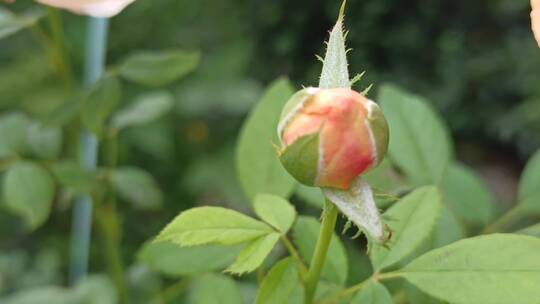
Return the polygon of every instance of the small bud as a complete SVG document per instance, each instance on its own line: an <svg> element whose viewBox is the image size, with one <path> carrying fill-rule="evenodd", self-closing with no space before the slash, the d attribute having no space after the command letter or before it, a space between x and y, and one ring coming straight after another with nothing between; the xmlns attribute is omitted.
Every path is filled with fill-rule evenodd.
<svg viewBox="0 0 540 304"><path fill-rule="evenodd" d="M298 181L309 186L328 187L343 189L348 189L353 180L381 162L387 150L389 136L387 123L381 110L375 103L364 96L350 89L342 88L323 89L315 88L307 88L294 94L284 108L278 128L278 134L281 141L281 147L280 160L289 173L295 177Z"/></svg>

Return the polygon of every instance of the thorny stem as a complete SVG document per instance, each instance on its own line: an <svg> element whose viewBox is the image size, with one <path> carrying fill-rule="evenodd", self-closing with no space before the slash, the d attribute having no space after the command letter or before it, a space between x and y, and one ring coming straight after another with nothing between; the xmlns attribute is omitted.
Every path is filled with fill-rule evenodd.
<svg viewBox="0 0 540 304"><path fill-rule="evenodd" d="M307 277L308 270L306 266L302 260L298 252L294 246L291 242L287 237L286 235L281 235L281 239L290 254L296 261L297 262L302 280L305 280Z"/></svg>
<svg viewBox="0 0 540 304"><path fill-rule="evenodd" d="M312 260L308 272L304 286L305 288L304 304L312 304L325 260L330 242L335 228L338 212L337 208L333 204L326 200L325 203L325 207L323 214L322 224Z"/></svg>

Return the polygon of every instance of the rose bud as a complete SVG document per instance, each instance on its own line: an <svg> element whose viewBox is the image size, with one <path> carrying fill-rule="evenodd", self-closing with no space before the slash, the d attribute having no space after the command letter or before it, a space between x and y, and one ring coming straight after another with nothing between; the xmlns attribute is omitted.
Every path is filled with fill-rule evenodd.
<svg viewBox="0 0 540 304"><path fill-rule="evenodd" d="M387 151L389 136L388 126L383 114L378 105L361 94L350 89L342 88L323 89L315 88L306 88L293 95L284 108L278 128L278 134L281 141L280 160L288 172L300 182L309 186L328 187L347 190L354 179L380 163Z"/></svg>

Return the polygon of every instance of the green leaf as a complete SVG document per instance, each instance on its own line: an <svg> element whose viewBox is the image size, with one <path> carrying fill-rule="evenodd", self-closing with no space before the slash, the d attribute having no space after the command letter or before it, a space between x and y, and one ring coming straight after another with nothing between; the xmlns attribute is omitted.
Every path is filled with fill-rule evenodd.
<svg viewBox="0 0 540 304"><path fill-rule="evenodd" d="M270 234L260 237L248 243L246 247L241 251L238 257L233 264L228 267L225 271L235 274L241 274L252 271L259 267L263 263L265 259L274 247L281 236L277 233L270 233Z"/></svg>
<svg viewBox="0 0 540 304"><path fill-rule="evenodd" d="M438 221L434 237L433 248L441 247L452 243L461 239L465 238L466 234L465 230L462 224L456 217L452 211L446 206L443 206L440 217Z"/></svg>
<svg viewBox="0 0 540 304"><path fill-rule="evenodd" d="M289 299L284 303L289 304L300 304L304 303L304 291L303 286L301 282L298 282L295 287ZM320 285L317 290L318 291L320 290L324 281L320 281Z"/></svg>
<svg viewBox="0 0 540 304"><path fill-rule="evenodd" d="M79 282L71 292L70 297L70 301L67 303L74 304L116 304L118 301L115 287L108 277L103 275L91 275Z"/></svg>
<svg viewBox="0 0 540 304"><path fill-rule="evenodd" d="M538 224L535 224L525 228L518 231L516 231L516 233L521 234L532 236L540 238L540 223L536 223Z"/></svg>
<svg viewBox="0 0 540 304"><path fill-rule="evenodd" d="M325 198L320 188L316 187L309 187L298 183L295 194L303 201L313 207L322 209Z"/></svg>
<svg viewBox="0 0 540 304"><path fill-rule="evenodd" d="M419 289L415 286L405 281L402 286L402 287L406 296L406 303L410 303L433 304L448 304L448 302L444 301L442 301L429 295L428 295Z"/></svg>
<svg viewBox="0 0 540 304"><path fill-rule="evenodd" d="M212 193L213 199L230 203L229 206L234 208L235 205L241 208L245 208L245 201L240 187L235 178L228 178L234 170L234 149L232 145L227 145L208 155L200 155L193 161L189 165L182 173L190 177L184 180L183 185L193 193Z"/></svg>
<svg viewBox="0 0 540 304"><path fill-rule="evenodd" d="M55 73L49 61L49 55L45 53L42 49L30 47L21 52L16 43L1 49L5 50L10 49L14 51L7 61L6 59L2 65L2 72L0 75L0 105L2 109L11 108L21 108L25 107L22 103L28 98L29 94L35 94L36 91L41 91L43 87L60 86L60 83L52 83L44 84L51 79L51 73ZM3 42L4 45L8 42Z"/></svg>
<svg viewBox="0 0 540 304"><path fill-rule="evenodd" d="M142 125L150 122L164 115L173 108L173 97L169 92L163 91L158 91L156 92L147 93L139 97L130 105L126 108L121 110L113 116L112 121L113 128L121 129L131 126Z"/></svg>
<svg viewBox="0 0 540 304"><path fill-rule="evenodd" d="M272 228L265 224L238 212L220 207L199 207L184 211L165 227L157 237L157 241L162 241L169 240L182 246L190 246L214 243L228 245L236 244L253 240L273 232Z"/></svg>
<svg viewBox="0 0 540 304"><path fill-rule="evenodd" d="M357 293L350 303L353 304L362 304L366 303L381 304L393 304L392 296L389 292L385 287L385 286L377 282L378 281L371 280Z"/></svg>
<svg viewBox="0 0 540 304"><path fill-rule="evenodd" d="M67 99L80 92L80 88L75 88L72 90L65 90L65 86L59 83L49 85L33 85L33 91L21 93L24 97L17 101L17 108L29 115L31 117L38 120L44 124L46 119L61 105L66 102Z"/></svg>
<svg viewBox="0 0 540 304"><path fill-rule="evenodd" d="M200 78L182 86L182 88L174 92L177 97L175 104L178 112L190 117L202 117L215 112L217 108L222 115L230 116L245 115L253 106L257 101L260 96L262 89L261 85L256 79L243 78L231 78L227 76L216 81L209 82L208 77L216 77L216 69L207 62L204 64L210 71L206 73L201 70L198 75L204 75L204 82Z"/></svg>
<svg viewBox="0 0 540 304"><path fill-rule="evenodd" d="M0 39L7 37L17 32L22 29L30 26L34 24L37 20L43 16L42 12L34 10L20 16L17 16L8 10L0 7Z"/></svg>
<svg viewBox="0 0 540 304"><path fill-rule="evenodd" d="M310 264L314 252L321 225L319 221L311 217L299 216L293 228L293 234L294 240L302 257L306 263ZM344 284L347 278L348 268L347 256L344 248L338 236L334 233L329 246L327 257L322 270L322 277L332 282L342 285Z"/></svg>
<svg viewBox="0 0 540 304"><path fill-rule="evenodd" d="M540 240L534 237L506 234L494 234L462 240L452 244L429 252L419 257L399 272L399 274L425 292L430 295L456 304L467 303L535 303L540 296Z"/></svg>
<svg viewBox="0 0 540 304"><path fill-rule="evenodd" d="M287 303L293 293L296 286L299 282L299 275L296 263L292 258L287 258L280 261L273 266L263 280L259 289L255 302L257 304L278 304Z"/></svg>
<svg viewBox="0 0 540 304"><path fill-rule="evenodd" d="M23 28L23 25L18 21L17 17L13 13L6 9L2 8L0 8L0 39L4 38L16 32L22 28Z"/></svg>
<svg viewBox="0 0 540 304"><path fill-rule="evenodd" d="M410 94L392 85L383 85L379 91L378 100L383 110L389 125L390 131L389 155L396 165L400 167L415 184L421 185L439 182L452 156L453 150L448 131L442 120L431 107L428 101L419 96Z"/></svg>
<svg viewBox="0 0 540 304"><path fill-rule="evenodd" d="M27 131L30 124L28 117L20 113L8 113L0 116L0 157L7 157L21 154L25 152L27 145Z"/></svg>
<svg viewBox="0 0 540 304"><path fill-rule="evenodd" d="M389 225L393 232L388 248L374 244L371 249L370 256L375 270L379 270L392 266L406 258L427 239L435 228L442 207L440 194L436 187L428 186L416 190L399 201L388 210L383 217L391 219Z"/></svg>
<svg viewBox="0 0 540 304"><path fill-rule="evenodd" d="M122 137L125 138L129 145L140 151L161 161L172 161L175 156L175 141L176 131L174 127L174 121L164 119L162 120L157 120L143 126L139 126L126 129Z"/></svg>
<svg viewBox="0 0 540 304"><path fill-rule="evenodd" d="M277 229L285 235L291 227L296 217L296 210L288 201L278 196L269 194L260 194L256 196L254 204L255 213L263 220Z"/></svg>
<svg viewBox="0 0 540 304"><path fill-rule="evenodd" d="M157 183L149 173L141 169L133 167L124 167L113 170L111 176L111 182L118 195L124 200L130 203L135 207L142 210L154 210L161 207L163 199L163 195Z"/></svg>
<svg viewBox="0 0 540 304"><path fill-rule="evenodd" d="M39 158L44 159L54 159L59 156L62 148L62 130L57 127L51 127L47 126L37 123L32 123L28 128L27 132L28 145L32 153Z"/></svg>
<svg viewBox="0 0 540 304"><path fill-rule="evenodd" d="M452 163L447 169L443 178L442 185L445 201L455 214L461 219L469 223L477 225L484 225L494 218L495 210L495 204L494 199L479 176L472 170L458 163Z"/></svg>
<svg viewBox="0 0 540 304"><path fill-rule="evenodd" d="M255 303L255 299L257 294L258 286L257 282L255 281L243 281L239 283L243 299L243 303Z"/></svg>
<svg viewBox="0 0 540 304"><path fill-rule="evenodd" d="M518 200L520 204L526 207L528 211L533 212L537 214L540 213L540 150L531 157L526 166L524 170L520 179L518 193Z"/></svg>
<svg viewBox="0 0 540 304"><path fill-rule="evenodd" d="M128 268L126 272L126 278L128 286L129 298L126 302L132 304L160 304L161 299L156 298L156 295L160 293L163 289L163 277L157 272L143 264L139 263L135 263Z"/></svg>
<svg viewBox="0 0 540 304"><path fill-rule="evenodd" d="M60 184L81 193L89 193L93 191L98 185L98 176L97 172L84 168L79 164L73 161L64 161L53 164L52 168L52 172Z"/></svg>
<svg viewBox="0 0 540 304"><path fill-rule="evenodd" d="M55 303L66 303L69 295L66 290L60 287L52 286L45 286L31 289L21 290L11 295L6 298L0 298L0 302L4 304L32 304Z"/></svg>
<svg viewBox="0 0 540 304"><path fill-rule="evenodd" d="M280 162L276 151L272 144L279 142L276 132L279 118L282 108L289 98L293 93L293 88L287 79L279 79L271 84L256 107L252 111L242 127L237 146L236 163L238 179L246 196L252 201L257 193L265 193L274 194L286 198L292 193L295 183L294 179L285 171Z"/></svg>
<svg viewBox="0 0 540 304"><path fill-rule="evenodd" d="M224 269L226 266L231 264L239 252L238 248L229 246L215 245L209 245L190 247L181 247L176 244L168 242L152 242L144 245L138 255L139 260L148 265L153 269L168 276L174 277L183 276L190 276L206 272Z"/></svg>
<svg viewBox="0 0 540 304"><path fill-rule="evenodd" d="M105 122L118 105L121 99L121 85L119 80L115 77L104 77L98 81L90 91L84 102L82 113L82 121L85 127L92 132L98 135L100 135L104 127Z"/></svg>
<svg viewBox="0 0 540 304"><path fill-rule="evenodd" d="M190 290L187 303L190 304L244 304L238 286L235 281L230 278L223 275L213 274L207 274L194 280Z"/></svg>
<svg viewBox="0 0 540 304"><path fill-rule="evenodd" d="M373 189L375 193L392 194L396 195L402 191L409 188L402 176L394 169L390 161L386 157L377 167L370 170L364 175L364 179L368 182Z"/></svg>
<svg viewBox="0 0 540 304"><path fill-rule="evenodd" d="M39 166L28 162L20 162L11 167L6 174L3 181L4 202L7 208L24 218L26 222L31 229L35 229L45 222L49 215L54 195L54 183L51 177L47 171Z"/></svg>
<svg viewBox="0 0 540 304"><path fill-rule="evenodd" d="M322 302L322 300L334 296L342 291L343 291L343 285L333 283L327 281L321 280L318 284L314 302L317 303ZM350 304L352 296L345 296L340 300L336 302L330 302L337 304ZM303 302L297 302L294 304L300 304Z"/></svg>
<svg viewBox="0 0 540 304"><path fill-rule="evenodd" d="M343 31L343 11L344 7L343 6L338 19L330 34L328 42L319 83L319 88L350 88L351 85L349 77L347 60L346 55L347 53L345 45L345 35Z"/></svg>
<svg viewBox="0 0 540 304"><path fill-rule="evenodd" d="M367 250L362 246L358 246L357 242L346 242L344 243L346 250L347 256L349 261L355 261L350 263L348 272L347 284L352 285L356 284L365 280L369 279L373 272L371 261L369 258Z"/></svg>
<svg viewBox="0 0 540 304"><path fill-rule="evenodd" d="M60 103L52 109L48 110L46 114L43 115L42 120L43 124L53 127L61 127L66 125L75 120L81 112L87 97L87 93L77 91L68 95L54 96L48 98L55 99L61 99ZM42 98L40 95L40 99Z"/></svg>
<svg viewBox="0 0 540 304"><path fill-rule="evenodd" d="M179 50L168 50L166 51L140 51L129 56L120 66L119 71L121 76L126 79L139 84L154 87L167 85L178 80L196 68L200 60L200 52L191 52Z"/></svg>

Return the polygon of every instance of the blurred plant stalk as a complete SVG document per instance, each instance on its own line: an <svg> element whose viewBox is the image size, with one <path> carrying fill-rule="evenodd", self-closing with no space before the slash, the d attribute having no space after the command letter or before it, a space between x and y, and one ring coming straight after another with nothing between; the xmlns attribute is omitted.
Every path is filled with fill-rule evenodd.
<svg viewBox="0 0 540 304"><path fill-rule="evenodd" d="M78 198L75 203L73 211L71 251L70 274L70 282L74 284L81 279L85 277L88 271L88 262L90 241L91 237L92 215L92 198L88 193ZM106 44L108 28L108 20L103 18L96 18L90 17L88 20L84 82L85 86L90 87L100 78L104 71ZM79 160L82 166L89 169L95 169L97 165L97 151L98 145L97 138L92 134L84 130L80 135L79 148Z"/></svg>
<svg viewBox="0 0 540 304"><path fill-rule="evenodd" d="M73 212L70 280L73 284L85 277L88 271L90 242L91 242L92 220L93 207L95 206L97 223L101 237L105 261L109 270L109 274L117 290L119 303L126 303L128 297L121 254L119 245L121 236L121 231L116 208L116 199L108 188L105 196L93 197L89 194L83 195L77 199ZM84 78L85 87L91 87L103 76L105 68L108 28L108 19L89 17L87 33ZM93 171L97 168L98 152L98 138L92 133L88 131L81 131L79 145L79 161L83 167ZM107 136L106 141L105 159L107 168L112 168L116 166L116 150L110 147L116 147L116 136Z"/></svg>
<svg viewBox="0 0 540 304"><path fill-rule="evenodd" d="M66 51L63 27L62 26L62 21L58 9L50 7L48 7L47 10L49 25L52 36L54 47L53 46L52 60L56 67L64 82L67 90L71 89L73 85L73 79L70 61Z"/></svg>

